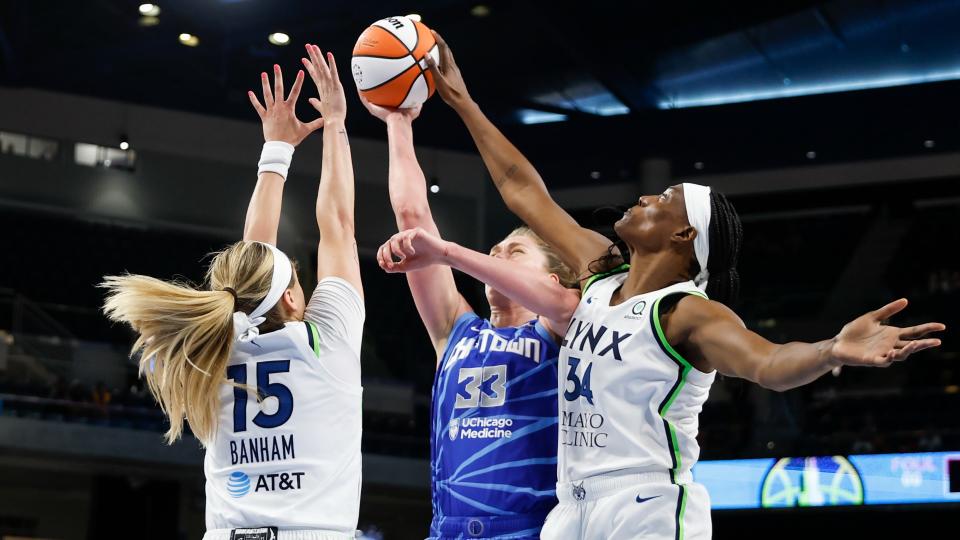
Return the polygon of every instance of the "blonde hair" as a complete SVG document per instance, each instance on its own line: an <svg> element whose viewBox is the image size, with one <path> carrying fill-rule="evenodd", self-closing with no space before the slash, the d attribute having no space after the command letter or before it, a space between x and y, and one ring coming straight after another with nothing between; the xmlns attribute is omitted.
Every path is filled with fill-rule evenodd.
<svg viewBox="0 0 960 540"><path fill-rule="evenodd" d="M139 335L131 350L131 356L140 353L139 374L145 378L152 393L169 419L170 426L164 437L171 444L182 436L184 418L196 437L204 444L211 440L216 429L219 407L220 385L226 383L225 373L234 342L233 311L251 312L269 292L273 271L273 255L264 244L242 240L215 254L206 274L207 289L199 289L187 283L165 281L141 275L106 276L100 286L108 290L103 309L110 321L128 323ZM260 327L265 331L282 327L284 322L282 308L279 303L265 315L267 320ZM289 286L296 284L295 270Z"/></svg>
<svg viewBox="0 0 960 540"><path fill-rule="evenodd" d="M557 275L561 284L565 287L570 288L578 288L578 282L576 273L565 264L553 248L548 244L536 233L526 225L515 228L512 232L508 234L506 238L522 235L532 239L547 259L547 263L546 270L550 273Z"/></svg>

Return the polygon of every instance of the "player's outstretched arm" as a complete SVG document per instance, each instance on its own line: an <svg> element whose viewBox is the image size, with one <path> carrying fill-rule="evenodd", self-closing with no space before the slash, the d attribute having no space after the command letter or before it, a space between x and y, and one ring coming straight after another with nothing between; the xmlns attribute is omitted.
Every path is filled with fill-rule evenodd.
<svg viewBox="0 0 960 540"><path fill-rule="evenodd" d="M354 221L354 177L349 142L345 128L346 106L344 90L339 78L334 57L329 51L325 58L317 45L306 45L309 59L301 59L319 92L319 99L313 97L308 101L322 116L324 121L322 167L316 206L316 217L321 236L318 252L318 281L328 277L338 277L348 282L362 295L362 291Z"/></svg>
<svg viewBox="0 0 960 540"><path fill-rule="evenodd" d="M295 108L304 78L304 71L299 71L289 94L285 100L282 73L279 65L274 65L274 83L272 91L267 73L261 73L263 100L262 105L253 91L247 91L250 102L262 121L265 144L259 166L258 180L246 213L243 240L258 241L276 245L281 211L283 189L290 161L297 145L311 133L323 125L323 118L306 123L301 122L296 116Z"/></svg>
<svg viewBox="0 0 960 540"><path fill-rule="evenodd" d="M445 240L421 228L415 228L398 233L380 247L377 255L378 263L386 272L419 272L434 265L442 265L456 268L489 285L536 314L546 317L552 329L559 329L559 334L566 328L581 299L577 291L563 287L556 275L536 275L518 263L477 252Z"/></svg>
<svg viewBox="0 0 960 540"><path fill-rule="evenodd" d="M389 196L399 231L418 227L439 237L439 231L433 219L428 200L425 176L417 160L413 139L413 122L419 114L421 108L403 109L389 109L372 104L361 95L360 99L371 114L385 122L387 127L389 154ZM407 273L407 280L418 311L439 356L446 346L446 340L457 318L472 310L457 288L450 267L437 265L424 267Z"/></svg>
<svg viewBox="0 0 960 540"><path fill-rule="evenodd" d="M784 344L775 344L746 329L741 320L728 308L719 303L689 295L679 301L674 309L662 317L664 332L670 344L683 344L682 349L698 367L717 370L721 373L750 380L772 390L783 391L807 384L839 366L885 367L908 358L911 354L940 345L940 339L926 337L931 333L945 331L945 325L938 323L928 323L906 328L885 325L884 321L906 308L907 299L897 300L875 311L869 312L845 325L836 337L815 343L796 342Z"/></svg>
<svg viewBox="0 0 960 540"><path fill-rule="evenodd" d="M589 263L606 253L611 242L601 234L579 226L574 219L553 200L538 172L516 147L495 127L470 97L450 48L438 33L434 32L440 51L439 66L428 55L427 60L441 97L457 112L467 127L496 186L507 206L534 231L557 251L561 259L580 276L586 275Z"/></svg>

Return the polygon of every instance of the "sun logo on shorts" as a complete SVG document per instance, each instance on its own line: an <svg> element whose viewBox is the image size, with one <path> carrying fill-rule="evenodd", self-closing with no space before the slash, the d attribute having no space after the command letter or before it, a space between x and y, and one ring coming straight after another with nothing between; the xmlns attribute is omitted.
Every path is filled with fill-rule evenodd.
<svg viewBox="0 0 960 540"><path fill-rule="evenodd" d="M459 418L454 418L449 421L448 427L448 434L451 441L455 441L459 431L460 425Z"/></svg>

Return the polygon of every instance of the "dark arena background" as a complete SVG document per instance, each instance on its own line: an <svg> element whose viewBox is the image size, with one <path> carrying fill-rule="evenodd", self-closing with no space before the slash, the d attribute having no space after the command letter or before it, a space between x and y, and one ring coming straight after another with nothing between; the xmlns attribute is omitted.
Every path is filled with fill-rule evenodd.
<svg viewBox="0 0 960 540"><path fill-rule="evenodd" d="M435 357L403 276L386 274L378 268L374 252L396 229L387 193L387 150L384 126L363 110L349 77L349 56L359 33L377 18L415 13L450 42L474 99L539 170L556 200L582 224L610 235L617 211L602 210L687 179L726 192L743 219L740 314L749 328L774 341L823 339L835 335L847 319L903 296L912 302L895 323L944 322L943 345L886 369L848 368L799 389L780 393L719 375L700 418L701 461L693 473L711 492L715 538L886 538L916 534L956 537L960 504L960 219L960 1L869 0L738 2L561 2L166 0L156 5L120 0L4 0L0 5L0 330L0 538L85 539L199 539L204 531L203 451L192 435L169 447L162 443L165 419L127 356L134 334L101 314L101 277L126 271L201 282L207 254L239 239L263 135L245 91L258 88L259 74L279 63L291 81L307 41L335 53L346 90L357 195L355 220L368 310L363 343L363 483L359 527L368 539L422 539L430 523L430 397ZM457 114L434 96L415 123L418 157L432 185L431 206L444 237L485 252L519 223L502 202ZM316 135L299 146L287 187L279 244L299 261L302 276L315 276L317 234L312 212L322 144ZM474 307L486 306L481 285L458 272L457 281ZM300 118L316 117L303 98Z"/></svg>

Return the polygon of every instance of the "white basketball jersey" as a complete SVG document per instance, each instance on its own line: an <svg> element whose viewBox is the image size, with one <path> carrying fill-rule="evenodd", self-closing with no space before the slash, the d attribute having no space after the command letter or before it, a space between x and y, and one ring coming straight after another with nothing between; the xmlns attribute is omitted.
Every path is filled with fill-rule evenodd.
<svg viewBox="0 0 960 540"><path fill-rule="evenodd" d="M208 530L275 526L284 529L312 529L353 535L357 526L361 481L361 426L360 343L364 314L362 299L350 284L336 277L321 280L306 309L305 322L289 322L281 329L260 335L251 342L235 344L226 377L239 385L258 389L264 399L259 403L254 392L226 384L222 385L219 421L215 439L207 447L205 462L206 488L206 525Z"/></svg>
<svg viewBox="0 0 960 540"><path fill-rule="evenodd" d="M698 416L716 373L704 373L693 367L666 342L661 331L659 317L661 299L674 294L704 294L690 281L634 297L616 306L609 305L612 295L627 278L625 264L619 272L589 284L572 319L561 348L559 378L560 431L558 457L558 481L573 482L600 475L669 472L674 482L681 473L685 479L700 455L697 442Z"/></svg>

